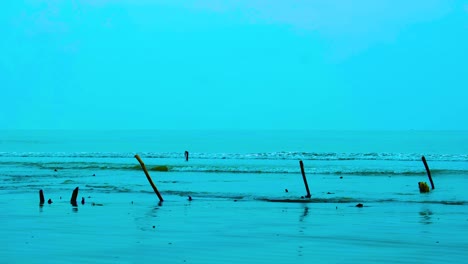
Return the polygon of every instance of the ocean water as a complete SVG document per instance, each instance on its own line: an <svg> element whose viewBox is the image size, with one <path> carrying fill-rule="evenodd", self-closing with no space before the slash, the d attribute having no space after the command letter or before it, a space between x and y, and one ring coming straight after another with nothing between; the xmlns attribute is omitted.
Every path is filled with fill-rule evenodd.
<svg viewBox="0 0 468 264"><path fill-rule="evenodd" d="M165 131L0 131L0 191L2 208L9 208L0 218L0 230L5 236L0 241L6 249L0 252L10 262L30 262L31 258L22 258L25 250L20 247L34 234L60 237L70 225L57 220L69 206L69 198L73 189L79 187L79 198L86 198L86 205L80 205L71 211L82 216L84 237L75 238L101 241L84 248L79 261L93 261L96 250L124 258L124 262L133 263L136 256L123 243L121 252L111 252L101 244L110 243L116 234L104 226L112 226L140 246L141 237L145 237L148 249L158 245L166 249L167 260L186 252L192 263L236 262L237 256L263 256L263 252L276 252L273 257L246 259L250 263L306 263L320 255L319 263L372 263L379 261L402 263L459 263L467 258L468 239L468 132L463 131ZM423 154L427 158L436 189L426 194L419 194L418 181L429 182L421 158ZM135 157L136 153L142 158L165 201L160 205ZM298 161L303 160L312 199L302 198L306 193ZM54 203L37 210L40 188ZM33 254L54 254L63 241L49 244L50 248L29 252ZM146 237L157 216L160 227L159 239ZM180 242L180 247L163 245L161 239ZM87 213L90 218L105 219L105 224L86 220ZM144 263L152 261L147 254L138 255ZM103 205L91 213L90 204ZM118 219L110 217L120 210L127 213L119 215ZM226 245L214 253L211 246ZM183 158L186 150L190 153L188 162ZM24 230L17 222L34 228ZM207 246L197 245L202 237ZM262 244L260 253L251 251ZM193 198L191 205L187 204L188 195ZM56 263L74 260L61 258ZM362 203L364 208L356 208L357 203ZM143 214L132 207L138 205ZM159 171L163 165L168 171ZM131 226L122 227L122 221ZM70 243L69 252L75 250ZM48 230L46 235L40 230Z"/></svg>
<svg viewBox="0 0 468 264"><path fill-rule="evenodd" d="M298 161L303 159L314 198L339 201L393 201L434 202L464 204L468 203L468 196L459 183L468 180L468 131L406 131L371 132L349 131L113 131L45 131L0 131L0 180L4 183L0 188L2 192L23 192L32 188L47 188L55 191L69 189L71 185L77 185L97 191L109 192L114 191L138 192L151 191L141 176L141 168L134 155L139 154L164 192L168 194L210 197L244 197L248 199L262 199L266 197L300 197L305 194ZM426 197L418 195L417 181L428 181L421 158L424 155L428 161L438 192ZM189 162L184 159L184 150L189 151ZM167 167L167 172L159 172L157 166Z"/></svg>

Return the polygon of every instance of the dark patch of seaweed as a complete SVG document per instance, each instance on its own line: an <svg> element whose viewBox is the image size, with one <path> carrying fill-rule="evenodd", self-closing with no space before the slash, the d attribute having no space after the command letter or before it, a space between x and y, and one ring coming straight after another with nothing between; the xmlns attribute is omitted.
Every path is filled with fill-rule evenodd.
<svg viewBox="0 0 468 264"><path fill-rule="evenodd" d="M431 204L452 205L456 205L460 206L468 203L465 201L406 201L394 199L389 199L367 200L365 201L361 199L345 197L333 198L295 198L297 199L291 198L268 198L263 197L259 198L254 199L256 200L269 202L286 203L345 203L354 203L358 202L363 203L414 203Z"/></svg>
<svg viewBox="0 0 468 264"><path fill-rule="evenodd" d="M161 193L164 195L171 195L185 197L191 196L194 198L202 198L223 199L227 199L240 200L245 198L245 196L243 195L238 194L234 194L203 192L184 191L172 190L166 190ZM144 190L139 191L142 193L150 193L154 194L154 191Z"/></svg>
<svg viewBox="0 0 468 264"><path fill-rule="evenodd" d="M464 205L468 202L462 201L420 201L415 203L430 204L435 204L452 205Z"/></svg>
<svg viewBox="0 0 468 264"><path fill-rule="evenodd" d="M264 201L269 202L290 203L352 203L359 202L362 200L355 199L350 197L346 197L324 198L304 198L300 197L295 199L293 198L268 198L263 197L259 198L256 198L256 200Z"/></svg>
<svg viewBox="0 0 468 264"><path fill-rule="evenodd" d="M90 189L91 190L99 189L101 191L105 193L129 193L133 192L133 190L129 188L124 187L120 187L111 185L85 185L85 187Z"/></svg>

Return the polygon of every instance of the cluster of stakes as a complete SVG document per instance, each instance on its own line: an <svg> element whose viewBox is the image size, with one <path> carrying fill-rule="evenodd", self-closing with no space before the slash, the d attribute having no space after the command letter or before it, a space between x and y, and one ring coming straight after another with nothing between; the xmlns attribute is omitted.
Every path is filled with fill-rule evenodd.
<svg viewBox="0 0 468 264"><path fill-rule="evenodd" d="M147 170L145 165L139 156L140 155L135 155L135 159L136 158L140 164L147 178L155 193L158 197L161 203L163 199L157 188L153 182ZM304 165L302 160L299 161L302 176L307 194L300 198L311 198L310 190L309 189L306 176L305 174ZM431 173L426 160L424 156L422 156L422 160L426 170L432 189L434 189L434 184L431 175ZM418 182L418 186L421 193L428 193L430 190L428 184L425 182ZM77 200L78 192L79 188L77 186L73 192L71 197L70 202L73 206L77 206ZM41 207L45 202L43 190L39 190L40 200ZM185 151L185 160L188 161L188 157L189 155L188 151ZM52 199L48 199L48 204L52 203ZM84 204L85 200L83 196L81 203ZM362 204L358 204L357 207L362 207ZM190 202L193 198L189 196Z"/></svg>
<svg viewBox="0 0 468 264"><path fill-rule="evenodd" d="M72 195L70 200L70 204L73 206L77 206L77 199L79 188L80 187L77 187L73 190ZM43 190L39 190L40 206L44 205L45 201ZM54 203L53 202L52 199L48 199L47 203L50 204ZM85 204L85 199L86 198L82 197L81 204Z"/></svg>

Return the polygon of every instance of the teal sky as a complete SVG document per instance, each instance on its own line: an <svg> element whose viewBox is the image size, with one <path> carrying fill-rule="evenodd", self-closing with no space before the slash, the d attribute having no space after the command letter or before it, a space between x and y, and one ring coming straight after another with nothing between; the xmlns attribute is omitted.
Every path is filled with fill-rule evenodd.
<svg viewBox="0 0 468 264"><path fill-rule="evenodd" d="M0 2L0 129L249 129L428 130L468 130L468 1L434 0L396 0L240 1L134 0L29 1L8 0Z"/></svg>

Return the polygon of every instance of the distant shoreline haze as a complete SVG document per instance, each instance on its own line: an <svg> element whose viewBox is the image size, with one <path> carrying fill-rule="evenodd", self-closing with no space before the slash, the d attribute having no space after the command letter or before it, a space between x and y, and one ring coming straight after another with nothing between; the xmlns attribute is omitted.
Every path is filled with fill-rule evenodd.
<svg viewBox="0 0 468 264"><path fill-rule="evenodd" d="M145 151L154 152L183 152L187 150L191 152L228 153L248 153L290 151L347 153L371 153L375 152L436 154L468 154L468 131L325 131L303 130L0 130L0 148L2 152L28 151L37 152L137 152Z"/></svg>

